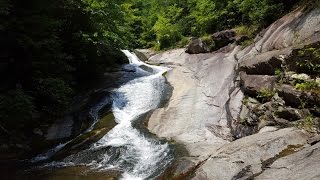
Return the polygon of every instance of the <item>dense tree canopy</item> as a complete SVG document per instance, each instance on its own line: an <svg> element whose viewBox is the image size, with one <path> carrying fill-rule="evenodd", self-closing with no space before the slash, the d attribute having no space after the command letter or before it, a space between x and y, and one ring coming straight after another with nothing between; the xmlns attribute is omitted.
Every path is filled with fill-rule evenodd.
<svg viewBox="0 0 320 180"><path fill-rule="evenodd" d="M43 112L50 116L60 116L64 114L74 95L78 93L78 88L86 81L104 71L106 67L124 63L126 59L119 49L129 46L131 35L127 33L130 27L125 23L126 19L122 6L123 1L119 0L48 0L44 1L38 0L1 0L0 11L0 61L1 84L0 89L0 123L4 126L10 126L10 122L21 120L31 120L32 112Z"/></svg>
<svg viewBox="0 0 320 180"><path fill-rule="evenodd" d="M152 0L131 0L130 5L135 8L135 19L139 19L139 27L138 31L135 31L135 36L140 37L138 45L148 47L153 46L159 49L169 48L175 46L177 42L185 37L192 36L201 36L228 28L233 28L240 25L249 27L254 26L258 29L265 27L281 16L295 4L298 0L224 0L166 0L162 1Z"/></svg>

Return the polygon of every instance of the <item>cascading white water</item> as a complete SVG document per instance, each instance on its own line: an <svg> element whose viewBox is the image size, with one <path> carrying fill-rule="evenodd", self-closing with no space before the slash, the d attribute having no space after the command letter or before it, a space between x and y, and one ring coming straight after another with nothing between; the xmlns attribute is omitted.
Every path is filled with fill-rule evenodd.
<svg viewBox="0 0 320 180"><path fill-rule="evenodd" d="M134 126L133 123L146 113L157 108L159 106L165 95L168 87L162 74L168 70L168 68L149 65L141 62L136 55L124 49L123 52L128 58L130 63L123 68L136 69L132 75L137 78L130 77L131 80L111 92L111 97L106 97L99 103L92 108L89 113L94 120L93 124L88 128L87 132L92 130L94 126L99 120L99 111L112 100L112 109L115 119L118 124L102 138L97 142L93 144L87 149L78 153L69 156L60 162L53 162L44 166L52 166L86 165L99 170L114 170L122 172L122 179L132 180L137 179L149 179L157 176L172 161L173 157L171 153L168 144L147 136ZM48 159L72 140L34 158L35 161Z"/></svg>
<svg viewBox="0 0 320 180"><path fill-rule="evenodd" d="M126 147L125 153L120 154L119 158L110 165L110 160L108 155L102 161L91 163L92 166L97 167L101 169L116 168L122 169L124 164L131 164L132 166L124 167L123 179L146 179L161 169L162 169L173 159L169 154L169 149L168 144L163 144L156 140L146 137L138 130L133 127L132 123L141 115L158 107L165 91L165 80L161 75L169 69L162 67L150 66L140 61L135 54L130 53L129 51L125 50L124 52L127 56L130 62L130 64L136 67L136 73L142 73L146 75L131 81L112 92L112 97L113 103L112 110L118 125L99 141L92 146L92 149L98 149L102 147ZM147 66L153 70L153 72L147 72L140 68L141 65Z"/></svg>

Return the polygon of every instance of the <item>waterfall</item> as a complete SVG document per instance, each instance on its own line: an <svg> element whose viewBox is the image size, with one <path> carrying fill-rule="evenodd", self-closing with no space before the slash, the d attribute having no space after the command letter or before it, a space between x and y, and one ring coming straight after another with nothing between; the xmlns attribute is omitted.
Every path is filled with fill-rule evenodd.
<svg viewBox="0 0 320 180"><path fill-rule="evenodd" d="M122 173L122 179L132 180L135 179L148 179L156 177L160 173L172 162L173 156L168 144L155 138L150 137L133 124L140 119L139 118L149 112L159 107L168 89L165 79L162 74L170 69L167 68L149 65L139 60L137 56L127 50L122 51L127 56L130 63L123 68L135 69L133 74L134 78L131 77L129 81L122 85L118 88L111 91L111 98L107 97L103 99L90 110L90 114L94 120L93 124L88 128L87 132L92 130L94 126L100 119L99 112L104 106L112 101L112 110L115 120L118 124L103 137L98 142L94 143L87 149L67 157L60 162L51 162L45 166L55 166L86 165L93 169L101 171L115 170ZM65 146L69 141L36 158L36 160L42 160L48 158Z"/></svg>

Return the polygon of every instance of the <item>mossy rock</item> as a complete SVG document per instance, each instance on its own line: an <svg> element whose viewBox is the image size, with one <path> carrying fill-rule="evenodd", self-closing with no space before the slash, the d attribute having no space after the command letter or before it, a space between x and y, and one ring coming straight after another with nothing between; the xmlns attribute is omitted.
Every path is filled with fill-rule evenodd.
<svg viewBox="0 0 320 180"><path fill-rule="evenodd" d="M115 122L115 118L113 114L114 113L110 113L106 115L103 118L97 122L94 127L94 130L102 129L103 128L107 128L111 130L117 123Z"/></svg>
<svg viewBox="0 0 320 180"><path fill-rule="evenodd" d="M112 170L104 171L95 171L86 166L74 166L76 167L71 167L55 168L51 169L51 168L46 169L42 169L28 172L25 174L21 174L28 179L46 179L65 180L72 180L76 179L83 180L112 180L119 179L121 172Z"/></svg>
<svg viewBox="0 0 320 180"><path fill-rule="evenodd" d="M114 117L112 113L110 113L100 120L97 123L92 131L83 134L79 136L74 139L61 150L53 157L54 160L63 158L71 154L77 153L78 152L87 148L92 144L98 141L114 127L115 127L117 123L115 121Z"/></svg>

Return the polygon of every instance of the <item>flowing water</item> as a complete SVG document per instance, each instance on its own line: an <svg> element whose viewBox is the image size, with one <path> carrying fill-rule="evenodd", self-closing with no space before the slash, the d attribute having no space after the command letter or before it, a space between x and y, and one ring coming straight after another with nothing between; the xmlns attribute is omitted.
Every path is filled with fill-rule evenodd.
<svg viewBox="0 0 320 180"><path fill-rule="evenodd" d="M87 149L67 157L60 162L51 162L45 166L69 166L86 165L93 169L101 171L107 171L114 170L120 172L122 179L134 180L135 179L153 179L163 171L173 160L173 156L167 143L154 138L146 133L140 128L135 125L145 114L159 107L165 96L168 86L162 74L168 70L164 67L152 66L144 63L139 60L136 55L124 49L123 53L128 57L130 64L123 67L135 71L129 76L134 76L131 80L111 92L111 98L107 97L90 110L90 114L94 120L93 125L86 131L91 131L95 123L99 121L99 111L112 100L112 109L117 125L97 142L93 144ZM48 158L67 144L67 142L34 159L36 161Z"/></svg>

